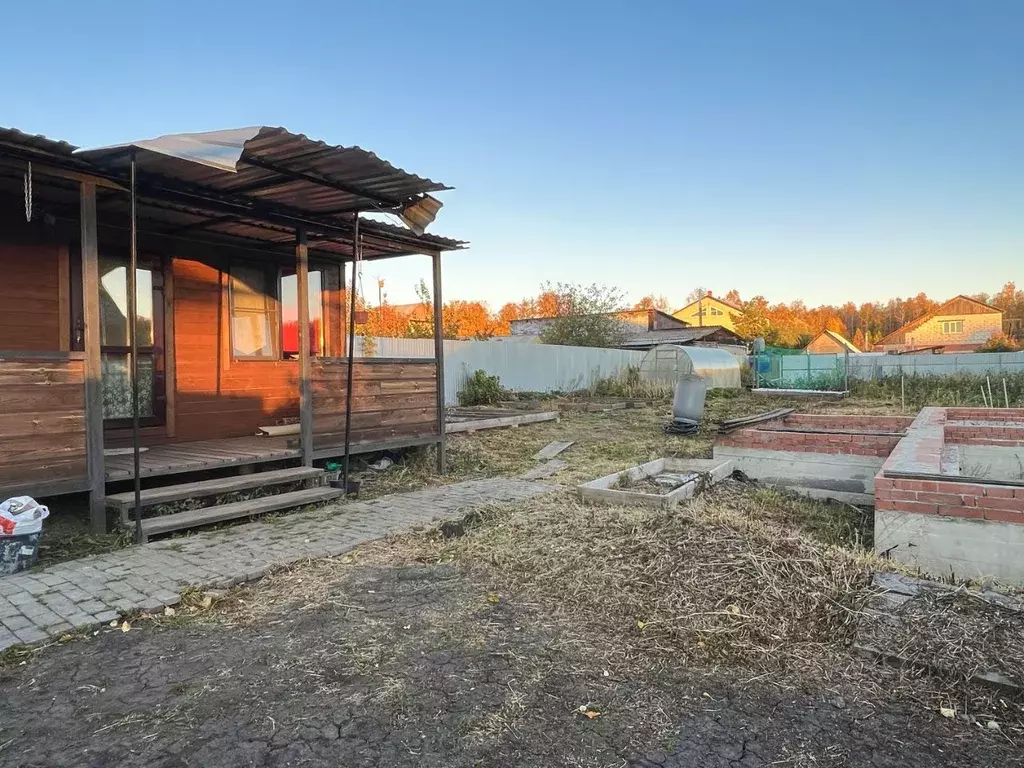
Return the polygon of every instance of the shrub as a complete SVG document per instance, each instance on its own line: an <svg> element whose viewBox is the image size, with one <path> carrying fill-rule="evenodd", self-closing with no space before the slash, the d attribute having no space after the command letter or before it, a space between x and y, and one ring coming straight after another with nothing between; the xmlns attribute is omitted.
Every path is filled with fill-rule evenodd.
<svg viewBox="0 0 1024 768"><path fill-rule="evenodd" d="M994 335L983 345L976 351L983 353L1006 352L1013 352L1020 351L1021 347L1019 343L1013 338L1003 333L999 333Z"/></svg>
<svg viewBox="0 0 1024 768"><path fill-rule="evenodd" d="M503 399L505 392L500 383L498 375L489 375L483 370L477 370L471 377L467 378L463 388L458 394L459 404L463 406L488 405L494 405Z"/></svg>

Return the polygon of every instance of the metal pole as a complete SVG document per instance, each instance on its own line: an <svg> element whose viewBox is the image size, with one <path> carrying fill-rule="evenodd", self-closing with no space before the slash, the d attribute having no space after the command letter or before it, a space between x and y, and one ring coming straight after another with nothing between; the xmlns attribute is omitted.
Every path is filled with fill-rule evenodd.
<svg viewBox="0 0 1024 768"><path fill-rule="evenodd" d="M127 278L128 308L128 321L130 356L130 371L132 402L133 474L135 537L137 544L144 540L142 529L141 503L139 412L137 323L137 211L136 188L136 151L133 147L131 151L130 170L130 243L129 266Z"/></svg>
<svg viewBox="0 0 1024 768"><path fill-rule="evenodd" d="M1003 377L1002 382L1004 393L1004 398L1005 406L1007 409L1010 407L1006 382L1005 378Z"/></svg>
<svg viewBox="0 0 1024 768"><path fill-rule="evenodd" d="M353 388L355 304L356 300L356 276L358 263L361 258L359 215L357 211L354 215L353 254L351 284L349 289L350 301L347 366L345 431L344 444L343 477L344 493L348 494L348 484L350 461L350 444Z"/></svg>
<svg viewBox="0 0 1024 768"><path fill-rule="evenodd" d="M434 344L435 348L437 416L438 441L437 448L437 468L440 475L446 473L445 397L444 373L443 318L442 280L441 275L441 252L432 253L433 281Z"/></svg>

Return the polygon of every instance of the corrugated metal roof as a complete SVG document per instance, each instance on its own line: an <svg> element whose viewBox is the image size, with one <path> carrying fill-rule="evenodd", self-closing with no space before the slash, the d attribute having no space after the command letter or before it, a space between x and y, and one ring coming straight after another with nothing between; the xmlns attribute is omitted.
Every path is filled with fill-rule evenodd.
<svg viewBox="0 0 1024 768"><path fill-rule="evenodd" d="M310 249L351 257L352 249L352 211L395 210L427 193L450 188L403 170L358 147L335 147L280 128L264 127L252 130L252 138L244 142L237 173L150 151L138 153L140 216L165 227L164 235L201 234L241 238L255 244L283 245L295 242L295 222L310 221ZM108 178L126 179L127 146L76 153L74 145L10 128L0 128L0 155L6 144L11 154L31 159L51 157L55 165L86 172L91 169ZM465 247L465 242L430 234L418 235L408 228L360 218L364 258L375 258ZM127 200L114 197L100 201L100 212L127 208ZM284 213L276 217L266 212Z"/></svg>
<svg viewBox="0 0 1024 768"><path fill-rule="evenodd" d="M259 127L252 138L245 141L234 173L146 149L136 154L139 174L197 186L227 195L238 195L265 203L292 206L317 215L334 215L348 211L397 208L423 194L449 189L445 185L400 169L369 151L358 147L333 146L278 127ZM100 167L123 171L128 165L128 149L127 145L79 152L80 156Z"/></svg>
<svg viewBox="0 0 1024 768"><path fill-rule="evenodd" d="M688 344L701 341L718 341L722 343L743 344L742 338L734 332L721 326L704 326L676 329L667 329L648 331L628 338L619 346L626 347L643 347L661 344Z"/></svg>
<svg viewBox="0 0 1024 768"><path fill-rule="evenodd" d="M42 135L25 133L17 129L0 127L0 142L56 155L70 156L76 148L67 142L51 139Z"/></svg>

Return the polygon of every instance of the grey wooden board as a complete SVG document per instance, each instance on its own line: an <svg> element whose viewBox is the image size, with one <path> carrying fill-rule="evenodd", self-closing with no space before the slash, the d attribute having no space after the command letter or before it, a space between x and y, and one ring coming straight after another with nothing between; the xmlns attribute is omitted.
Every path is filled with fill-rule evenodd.
<svg viewBox="0 0 1024 768"><path fill-rule="evenodd" d="M479 419L470 419L453 423L447 423L446 428L446 433L454 433L509 426L516 426L547 421L557 421L559 417L559 412L541 412L539 413L528 413L520 415L499 418Z"/></svg>
<svg viewBox="0 0 1024 768"><path fill-rule="evenodd" d="M537 480L549 477L566 468L569 464L563 460L553 459L538 465L522 475L522 479L531 480Z"/></svg>
<svg viewBox="0 0 1024 768"><path fill-rule="evenodd" d="M141 520L143 535L147 537L163 533L205 525L296 507L328 501L343 496L342 490L327 487L308 489L222 505Z"/></svg>
<svg viewBox="0 0 1024 768"><path fill-rule="evenodd" d="M574 444L575 441L552 441L532 457L539 460L548 460L553 458Z"/></svg>
<svg viewBox="0 0 1024 768"><path fill-rule="evenodd" d="M299 467L202 481L142 490L140 499L143 507L147 507L184 499L216 495L265 486L308 480L323 476L323 470L315 468ZM131 509L134 505L134 492L130 491L106 496L105 501L108 507L120 509Z"/></svg>

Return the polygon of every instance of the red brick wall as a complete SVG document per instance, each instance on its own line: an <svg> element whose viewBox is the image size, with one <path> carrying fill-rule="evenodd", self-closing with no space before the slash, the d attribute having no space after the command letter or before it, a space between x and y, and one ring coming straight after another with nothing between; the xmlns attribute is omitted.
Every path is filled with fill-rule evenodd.
<svg viewBox="0 0 1024 768"><path fill-rule="evenodd" d="M946 422L961 421L1013 422L1024 424L1024 409L1007 409L993 408L989 409L979 408L947 408L946 413Z"/></svg>
<svg viewBox="0 0 1024 768"><path fill-rule="evenodd" d="M947 423L944 428L944 439L945 443L1015 447L1024 445L1024 426L1013 426L1002 424L973 425L967 424Z"/></svg>
<svg viewBox="0 0 1024 768"><path fill-rule="evenodd" d="M886 478L881 471L874 480L876 510L887 510L1024 524L1024 487L1015 487L955 482Z"/></svg>
<svg viewBox="0 0 1024 768"><path fill-rule="evenodd" d="M913 423L914 417L878 416L819 414L793 414L785 418L784 427L792 427L833 430L842 429L852 431L903 432Z"/></svg>
<svg viewBox="0 0 1024 768"><path fill-rule="evenodd" d="M720 436L717 440L718 445L766 450L840 454L853 454L885 457L889 455L901 438L897 436L866 434L849 434L786 432L758 429L744 429Z"/></svg>

